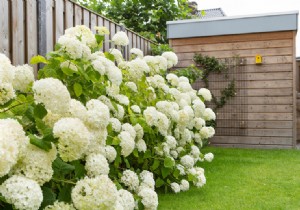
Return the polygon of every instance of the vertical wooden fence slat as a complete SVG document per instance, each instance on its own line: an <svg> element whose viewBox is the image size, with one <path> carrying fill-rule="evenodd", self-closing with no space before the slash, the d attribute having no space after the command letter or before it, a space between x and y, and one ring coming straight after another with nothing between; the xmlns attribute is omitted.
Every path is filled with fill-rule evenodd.
<svg viewBox="0 0 300 210"><path fill-rule="evenodd" d="M78 25L82 25L82 8L80 6L76 5L75 6L75 15L74 13L75 19L75 26Z"/></svg>
<svg viewBox="0 0 300 210"><path fill-rule="evenodd" d="M47 0L46 3L46 35L47 37L46 42L47 40L46 48L46 52L52 51L53 49L54 44L53 33L53 0Z"/></svg>
<svg viewBox="0 0 300 210"><path fill-rule="evenodd" d="M19 65L24 64L25 60L25 51L24 46L25 48L24 39L24 26L23 22L24 18L23 4L23 0L16 0L12 1L12 63L15 65Z"/></svg>
<svg viewBox="0 0 300 210"><path fill-rule="evenodd" d="M128 44L129 51L132 47L133 49L133 36L131 35L133 35L131 31L128 31L127 33L129 40L129 46Z"/></svg>
<svg viewBox="0 0 300 210"><path fill-rule="evenodd" d="M37 20L37 12L36 14L37 9L37 5L36 0L27 0L27 4L26 9L27 9L26 13L27 15L26 19L27 27L27 63L30 63L31 58L34 56L38 54L38 50L37 41L38 37ZM33 65L35 77L37 76L37 65Z"/></svg>
<svg viewBox="0 0 300 210"><path fill-rule="evenodd" d="M68 0L66 0L65 5L65 16L66 20L65 23L65 29L75 26L74 25L73 19L74 21L73 14L74 16L73 12L74 4Z"/></svg>
<svg viewBox="0 0 300 210"><path fill-rule="evenodd" d="M83 25L88 26L86 27L91 27L89 25L90 21L90 17L88 16L90 16L90 12L88 10L84 9L83 10Z"/></svg>
<svg viewBox="0 0 300 210"><path fill-rule="evenodd" d="M105 35L104 50L104 51L108 51L109 49L109 45L110 35ZM110 29L110 23L106 18L104 21L104 25L109 31Z"/></svg>
<svg viewBox="0 0 300 210"><path fill-rule="evenodd" d="M112 22L110 22L110 29L109 27L110 31L110 39L112 39L112 38L116 33L116 24ZM110 43L110 48L118 48L119 50L122 49L116 46L110 42L109 45Z"/></svg>
<svg viewBox="0 0 300 210"><path fill-rule="evenodd" d="M10 37L9 30L10 32L9 26L11 26L11 23L9 23L9 13L8 0L1 0L0 3L0 41L0 53L3 53L10 58L11 58L9 43L10 41Z"/></svg>
<svg viewBox="0 0 300 210"><path fill-rule="evenodd" d="M91 21L90 19L91 25L91 29L94 34L96 31L94 28L95 28L96 25L97 27L97 18L95 14L91 13Z"/></svg>
<svg viewBox="0 0 300 210"><path fill-rule="evenodd" d="M144 40L140 38L141 45L141 49L145 55L145 41Z"/></svg>
<svg viewBox="0 0 300 210"><path fill-rule="evenodd" d="M103 17L99 16L98 15L98 19L97 23L98 21L97 26L104 26L103 20L104 22Z"/></svg>
<svg viewBox="0 0 300 210"><path fill-rule="evenodd" d="M140 49L141 49L141 39L139 35L137 35L137 48Z"/></svg>
<svg viewBox="0 0 300 210"><path fill-rule="evenodd" d="M64 4L63 0L56 0L55 3L55 20L56 24L55 33L55 41L57 42L60 36L62 36L64 33Z"/></svg>
<svg viewBox="0 0 300 210"><path fill-rule="evenodd" d="M136 34L134 33L132 33L132 46L133 48L137 48L136 38Z"/></svg>

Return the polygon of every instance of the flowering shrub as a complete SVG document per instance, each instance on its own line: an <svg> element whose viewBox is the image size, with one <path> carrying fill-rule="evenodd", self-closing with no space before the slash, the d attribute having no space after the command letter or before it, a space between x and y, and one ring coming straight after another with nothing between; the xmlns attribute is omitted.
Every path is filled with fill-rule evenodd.
<svg viewBox="0 0 300 210"><path fill-rule="evenodd" d="M154 188L172 189L175 193L188 190L191 183L200 188L206 183L203 169L198 166L201 161L212 161L213 154L201 154L202 141L214 136L214 128L205 126L206 121L215 120L215 113L210 109L205 107L204 100L211 100L210 90L204 89L199 91L193 90L187 78L165 73L167 69L177 64L177 56L171 52L166 52L159 56L146 56L138 49L131 49L130 61L125 61L120 50L114 49L104 53L100 51L107 31L103 28L97 28L98 33L94 35L86 26L78 26L67 30L64 36L60 37L54 51L49 53L47 57L37 56L32 59L32 63L44 63L45 65L38 73L39 80L34 81L32 68L28 65L13 67L4 55L0 55L0 202L1 208L11 204L17 209L107 209L156 209L158 205L158 198ZM129 42L125 33L119 32L112 39L112 44L125 45Z"/></svg>

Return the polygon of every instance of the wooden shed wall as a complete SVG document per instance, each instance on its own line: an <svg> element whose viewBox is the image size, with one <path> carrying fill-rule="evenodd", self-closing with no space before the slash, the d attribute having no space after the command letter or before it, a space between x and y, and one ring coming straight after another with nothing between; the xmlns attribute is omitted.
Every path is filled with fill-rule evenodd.
<svg viewBox="0 0 300 210"><path fill-rule="evenodd" d="M211 141L214 145L245 147L274 148L290 148L295 146L296 140L296 85L295 42L295 31L285 31L283 32L274 32L204 37L173 39L169 40L171 45L178 56L179 60L177 67L186 67L193 63L192 59L195 53L200 53L204 55L213 56L217 58L230 58L236 56L246 59L246 64L241 72L244 76L240 78L246 84L242 87L238 87L237 95L246 98L243 103L238 105L245 111L245 124L239 129L246 129L243 136L224 136L216 135ZM223 112L221 108L217 113L217 129L227 129L228 121L234 120L234 116ZM217 95L221 87L227 87L219 83L210 85L210 89ZM255 65L255 55L261 54L263 58L263 65Z"/></svg>

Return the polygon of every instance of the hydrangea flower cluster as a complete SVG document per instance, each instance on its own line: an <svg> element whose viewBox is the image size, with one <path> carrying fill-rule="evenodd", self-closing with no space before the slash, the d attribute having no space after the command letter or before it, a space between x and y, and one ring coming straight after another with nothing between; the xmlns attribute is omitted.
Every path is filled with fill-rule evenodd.
<svg viewBox="0 0 300 210"><path fill-rule="evenodd" d="M179 77L171 73L166 73L167 69L175 66L179 62L174 52L166 52L159 56L145 56L141 50L134 48L130 50L131 57L127 62L119 49L112 49L106 53L99 51L101 47L99 36L103 38L110 32L105 27L96 27L97 32L96 37L86 26L77 26L66 30L65 35L59 38L54 58L51 53L46 59L48 64L39 71L39 80L34 81L32 68L28 65L13 67L7 57L0 53L0 104L5 106L0 112L12 117L0 120L0 178L6 179L0 186L0 194L16 209L39 209L44 198L42 190L48 189L58 191L63 194L69 192L68 199L64 200L62 194L59 201L52 201L45 209L49 210L56 209L121 209L132 210L141 205L146 209L158 209L158 197L154 188L167 187L175 193L189 190L191 184L201 188L206 182L204 171L198 163L204 161L211 162L214 157L212 153L202 154L200 150L202 143L215 134L215 130L206 122L217 119L215 113L205 105L203 101L211 101L210 91L203 88L198 91L194 90L186 77ZM129 43L125 32L116 32L111 41L118 46L125 46ZM11 101L20 109L12 109Z"/></svg>

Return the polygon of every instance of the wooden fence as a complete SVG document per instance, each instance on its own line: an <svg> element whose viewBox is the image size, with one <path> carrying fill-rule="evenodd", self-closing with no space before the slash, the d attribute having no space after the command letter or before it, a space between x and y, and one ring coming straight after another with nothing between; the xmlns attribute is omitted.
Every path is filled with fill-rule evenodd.
<svg viewBox="0 0 300 210"><path fill-rule="evenodd" d="M65 29L77 25L85 25L91 28L94 33L94 26L106 26L110 31L110 35L106 35L106 40L111 39L114 34L119 31L122 30L122 26L106 18L83 7L69 0L0 0L0 53L6 54L12 61L13 65L20 65L29 62L32 56L39 54L43 55L52 50L59 37L63 34ZM151 41L128 29L124 28L123 30L126 32L130 40L129 44L125 49L125 57L128 58L130 48L140 48L145 54L149 54ZM104 44L103 49L105 51L112 47L110 42L106 41Z"/></svg>

